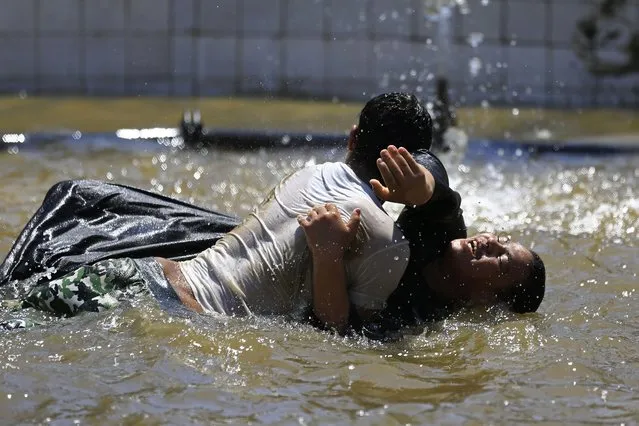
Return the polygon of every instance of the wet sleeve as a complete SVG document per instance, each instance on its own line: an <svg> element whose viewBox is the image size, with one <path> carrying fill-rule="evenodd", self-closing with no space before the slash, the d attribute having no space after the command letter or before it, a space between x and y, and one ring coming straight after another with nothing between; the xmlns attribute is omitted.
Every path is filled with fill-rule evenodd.
<svg viewBox="0 0 639 426"><path fill-rule="evenodd" d="M397 223L409 240L411 248L411 253L421 261L426 262L439 254L451 240L466 237L467 231L461 207L461 196L449 187L448 175L442 163L435 155L428 151L419 151L413 154L417 162L429 170L435 179L435 189L432 197L427 203L421 206L413 207L408 206L404 208L397 219Z"/></svg>
<svg viewBox="0 0 639 426"><path fill-rule="evenodd" d="M457 216L461 210L461 196L450 188L448 174L442 162L435 155L428 151L419 151L415 156L416 161L427 169L433 175L435 182L435 189L430 201L422 206L414 207L413 209L434 219L441 220Z"/></svg>

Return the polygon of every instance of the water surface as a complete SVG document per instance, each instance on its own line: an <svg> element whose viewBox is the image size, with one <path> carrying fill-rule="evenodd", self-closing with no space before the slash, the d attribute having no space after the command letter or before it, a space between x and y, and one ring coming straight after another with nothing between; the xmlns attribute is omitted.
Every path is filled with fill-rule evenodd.
<svg viewBox="0 0 639 426"><path fill-rule="evenodd" d="M463 206L471 231L502 231L536 250L545 260L548 273L548 293L538 313L520 316L494 312L459 315L392 344L340 338L275 318L219 319L202 316L172 316L158 309L150 298L109 312L54 322L43 329L0 334L0 418L3 424L109 424L264 424L511 424L543 421L558 424L609 423L636 424L639 407L639 369L636 253L639 224L639 156L593 157L498 155L492 154L444 160L449 163L452 184L464 197ZM94 178L141 187L227 213L245 215L281 177L309 163L343 159L343 150L276 150L253 152L214 151L190 152L152 144L134 149L83 139L84 143L51 143L36 149L17 149L0 153L0 256L4 256L50 186L63 179Z"/></svg>

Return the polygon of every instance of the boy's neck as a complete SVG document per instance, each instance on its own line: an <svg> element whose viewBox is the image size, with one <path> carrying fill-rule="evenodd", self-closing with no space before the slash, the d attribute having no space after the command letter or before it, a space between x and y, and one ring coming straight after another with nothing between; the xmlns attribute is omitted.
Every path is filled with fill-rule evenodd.
<svg viewBox="0 0 639 426"><path fill-rule="evenodd" d="M381 176L379 172L376 167L372 170L371 170L360 163L352 161L348 156L345 162L355 173L359 179L368 184L371 179L376 179L381 180Z"/></svg>

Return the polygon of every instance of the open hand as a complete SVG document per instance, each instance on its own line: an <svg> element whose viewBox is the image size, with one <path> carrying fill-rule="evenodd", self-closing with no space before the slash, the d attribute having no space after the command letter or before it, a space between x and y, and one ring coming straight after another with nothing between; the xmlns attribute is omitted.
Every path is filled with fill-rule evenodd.
<svg viewBox="0 0 639 426"><path fill-rule="evenodd" d="M355 236L360 222L360 210L355 208L347 224L342 220L341 215L335 204L328 203L326 204L313 207L306 216L300 214L297 218L298 222L305 233L308 246L314 256L321 256L325 258L337 259L343 257L344 251L349 247Z"/></svg>
<svg viewBox="0 0 639 426"><path fill-rule="evenodd" d="M390 144L387 149L382 150L377 161L377 166L383 178L384 186L378 179L371 179L370 183L375 193L381 200L399 203L407 205L423 205L431 199L434 188L434 179L431 173L425 168L417 163L411 154L403 147L398 148Z"/></svg>

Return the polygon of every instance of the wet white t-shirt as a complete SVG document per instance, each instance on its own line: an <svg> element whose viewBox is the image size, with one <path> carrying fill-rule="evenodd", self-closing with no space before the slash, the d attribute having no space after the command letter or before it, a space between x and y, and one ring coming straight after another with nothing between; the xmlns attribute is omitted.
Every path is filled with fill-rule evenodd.
<svg viewBox="0 0 639 426"><path fill-rule="evenodd" d="M409 244L391 218L385 212L368 184L361 181L346 163L326 163L307 167L294 173L279 183L268 196L242 223L212 246L191 260L181 262L180 267L197 300L206 311L229 315L262 314L289 314L299 311L312 304L312 260L303 231L296 220L299 214L306 215L312 207L330 202L337 206L344 221L348 221L355 208L361 208L361 219L355 243L345 254L345 268L350 301L359 308L378 311L385 306L386 299L397 286L408 263Z"/></svg>

